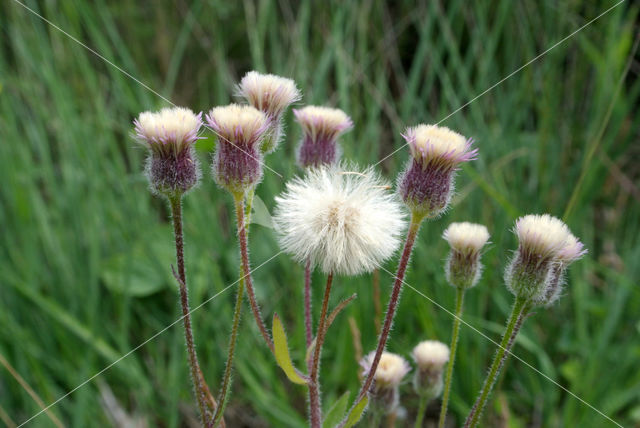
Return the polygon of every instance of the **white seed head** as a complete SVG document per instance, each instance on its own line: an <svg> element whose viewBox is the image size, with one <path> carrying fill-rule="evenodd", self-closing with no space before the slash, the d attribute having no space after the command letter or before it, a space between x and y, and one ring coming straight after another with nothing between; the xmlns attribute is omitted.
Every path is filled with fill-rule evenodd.
<svg viewBox="0 0 640 428"><path fill-rule="evenodd" d="M527 215L516 220L515 232L518 237L520 251L527 256L534 256L544 259L551 257L556 257L559 252L565 245L570 235L568 227L560 220L548 214L541 215Z"/></svg>
<svg viewBox="0 0 640 428"><path fill-rule="evenodd" d="M134 121L136 136L140 141L152 147L156 145L161 146L167 146L172 145L176 151L184 148L181 146L193 143L197 138L197 134L202 124L201 115L196 115L189 108L175 107L164 108L157 112L146 111L140 114L138 118Z"/></svg>
<svg viewBox="0 0 640 428"><path fill-rule="evenodd" d="M399 246L401 234L405 227L405 214L395 194L389 191L387 184L370 168L360 173L353 168L338 165L309 169L303 178L297 178L287 183L285 192L276 198L276 207L274 221L281 247L298 261L303 263L308 260L326 273L355 275L373 270L392 255Z"/></svg>
<svg viewBox="0 0 640 428"><path fill-rule="evenodd" d="M483 225L466 222L461 223L454 223L450 224L443 234L443 238L447 241L452 249L463 254L477 254L487 242L490 236L487 228Z"/></svg>
<svg viewBox="0 0 640 428"><path fill-rule="evenodd" d="M253 107L244 105L232 104L225 106L221 106L212 108L207 116L208 121L212 128L222 137L221 142L244 143L252 144L259 139L266 129L266 116L260 111Z"/></svg>
<svg viewBox="0 0 640 428"><path fill-rule="evenodd" d="M237 88L238 94L242 96L254 107L262 111L272 119L278 120L286 108L291 104L301 99L301 95L294 81L291 79L271 74L262 74L256 71L249 71L242 79Z"/></svg>
<svg viewBox="0 0 640 428"><path fill-rule="evenodd" d="M432 369L438 371L442 369L449 360L450 351L448 346L438 341L428 340L420 342L413 350L412 355L413 359L421 370L427 370Z"/></svg>
<svg viewBox="0 0 640 428"><path fill-rule="evenodd" d="M301 109L294 109L294 115L304 131L311 139L314 143L320 138L334 139L354 126L350 117L343 111L338 109L321 106L307 106Z"/></svg>
<svg viewBox="0 0 640 428"><path fill-rule="evenodd" d="M566 241L564 246L558 251L556 258L560 262L565 266L567 266L580 258L585 255L588 251L580 241L574 235L570 233Z"/></svg>
<svg viewBox="0 0 640 428"><path fill-rule="evenodd" d="M405 375L412 369L406 360L400 356L389 352L383 352L377 367L374 379L378 388L383 387L381 388L397 387L401 382ZM375 356L375 352L371 352L363 358L360 363L366 376L371 368Z"/></svg>

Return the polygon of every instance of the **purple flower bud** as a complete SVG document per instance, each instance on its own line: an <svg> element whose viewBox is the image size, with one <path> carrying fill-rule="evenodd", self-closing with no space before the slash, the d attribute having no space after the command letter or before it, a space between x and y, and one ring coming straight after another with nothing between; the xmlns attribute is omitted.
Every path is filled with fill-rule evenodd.
<svg viewBox="0 0 640 428"><path fill-rule="evenodd" d="M304 168L335 164L340 154L340 150L337 143L338 137L354 126L351 120L342 110L325 107L315 106L308 106L298 110L294 108L293 112L303 131L303 137L298 150L298 162Z"/></svg>
<svg viewBox="0 0 640 428"><path fill-rule="evenodd" d="M193 147L202 123L200 112L197 116L189 109L179 107L165 108L157 112L142 112L134 122L136 138L150 149L145 170L152 192L170 197L179 196L185 193L196 185L200 177L200 171Z"/></svg>
<svg viewBox="0 0 640 428"><path fill-rule="evenodd" d="M408 129L403 136L409 145L412 156L405 171L399 178L399 191L404 201L414 214L432 218L437 217L446 209L449 203L454 185L454 175L460 163L476 159L477 149L471 149L472 141L445 127L439 127L435 125L419 125Z"/></svg>
<svg viewBox="0 0 640 428"><path fill-rule="evenodd" d="M233 104L226 106L213 108L206 117L209 125L218 135L218 142L213 162L213 177L220 186L233 193L241 193L258 182L262 176L262 156L259 149L260 144L268 125L266 117L263 113L253 107Z"/></svg>

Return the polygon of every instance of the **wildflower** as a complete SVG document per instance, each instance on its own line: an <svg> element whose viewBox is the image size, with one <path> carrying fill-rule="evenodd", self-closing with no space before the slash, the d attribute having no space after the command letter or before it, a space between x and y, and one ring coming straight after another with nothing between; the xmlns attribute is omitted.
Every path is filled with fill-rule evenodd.
<svg viewBox="0 0 640 428"><path fill-rule="evenodd" d="M341 110L326 107L314 106L308 106L298 110L294 109L293 111L296 118L303 130L304 134L298 150L298 162L303 168L334 164L340 156L340 150L337 141L338 137L354 126L350 117Z"/></svg>
<svg viewBox="0 0 640 428"><path fill-rule="evenodd" d="M171 197L182 195L196 185L199 179L200 175L197 159L194 152L193 145L198 138L198 132L202 125L201 112L197 115L187 108L176 107L172 108L165 108L157 112L142 112L134 122L136 139L149 148L149 155L147 159L145 171L148 178L153 192Z"/></svg>
<svg viewBox="0 0 640 428"><path fill-rule="evenodd" d="M269 153L275 150L282 134L282 117L285 110L289 105L301 99L301 95L294 81L290 79L271 74L262 74L256 71L249 71L242 79L237 89L238 94L244 97L250 105L263 112L267 118L269 129L261 147L262 153Z"/></svg>
<svg viewBox="0 0 640 428"><path fill-rule="evenodd" d="M392 412L398 407L399 401L399 394L398 387L405 376L411 369L406 360L400 356L389 352L384 352L381 357L374 376L374 383L369 392L370 399L373 407L380 409L388 413ZM375 352L371 352L360 361L365 376L371 370Z"/></svg>
<svg viewBox="0 0 640 428"><path fill-rule="evenodd" d="M487 242L489 238L489 234L487 228L482 225L465 222L461 223L453 223L443 232L443 238L448 241L451 249L446 265L446 276L449 283L455 287L462 288L469 288L475 285L479 279L482 268L480 261L480 251Z"/></svg>
<svg viewBox="0 0 640 428"><path fill-rule="evenodd" d="M219 144L217 145L213 163L213 174L216 181L219 185L233 193L241 193L251 186L257 183L262 177L262 167L261 154L259 150L259 145L267 128L267 120L265 115L254 107L231 104L227 106L213 108L206 117L209 125L218 135Z"/></svg>
<svg viewBox="0 0 640 428"><path fill-rule="evenodd" d="M454 175L460 163L475 159L477 154L477 149L471 149L472 141L445 127L422 124L408 129L403 136L409 145L412 157L405 171L401 176L399 182L400 193L404 201L415 214L431 218L436 217L442 213L448 206L454 185Z"/></svg>
<svg viewBox="0 0 640 428"><path fill-rule="evenodd" d="M413 384L415 391L420 395L424 395L431 399L435 398L441 393L443 385L443 369L449 360L450 354L449 347L443 343L438 341L428 340L419 343L412 351L412 356L417 365L417 369L414 375Z"/></svg>
<svg viewBox="0 0 640 428"><path fill-rule="evenodd" d="M288 183L285 192L276 198L277 203L274 220L281 247L297 261L304 264L308 259L313 266L317 266L325 273L354 275L373 270L392 255L399 245L399 236L405 226L404 213L393 193L387 191L387 186L371 168L362 172L350 171L339 165L308 170L304 178L297 178Z"/></svg>
<svg viewBox="0 0 640 428"><path fill-rule="evenodd" d="M560 298L565 280L565 274L568 266L585 255L588 251L584 247L584 246L573 234L569 234L564 246L559 251L556 257L556 262L552 268L550 280L543 297L537 302L545 306L549 306Z"/></svg>
<svg viewBox="0 0 640 428"><path fill-rule="evenodd" d="M552 273L558 256L565 247L570 236L569 228L560 220L547 214L541 215L528 215L517 219L514 231L518 237L519 245L515 255L505 273L505 279L507 286L516 297L528 300L538 300L542 298L552 278Z"/></svg>

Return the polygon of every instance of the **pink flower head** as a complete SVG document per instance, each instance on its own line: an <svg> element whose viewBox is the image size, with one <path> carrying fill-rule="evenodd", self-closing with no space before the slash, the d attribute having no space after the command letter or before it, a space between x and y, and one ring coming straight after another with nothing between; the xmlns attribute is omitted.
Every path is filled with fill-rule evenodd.
<svg viewBox="0 0 640 428"><path fill-rule="evenodd" d="M455 169L459 163L476 159L478 152L477 148L472 149L473 139L467 139L461 135L445 127L440 127L436 125L426 125L422 124L417 126L408 128L403 136L408 144L412 155L417 162L421 165L423 169L430 168Z"/></svg>
<svg viewBox="0 0 640 428"><path fill-rule="evenodd" d="M340 109L318 106L307 106L301 109L293 109L294 114L303 131L303 137L298 150L298 158L299 162L303 168L310 167L317 167L323 165L331 165L336 162L339 156L339 148L337 143L338 137L353 127L353 123L350 117Z"/></svg>

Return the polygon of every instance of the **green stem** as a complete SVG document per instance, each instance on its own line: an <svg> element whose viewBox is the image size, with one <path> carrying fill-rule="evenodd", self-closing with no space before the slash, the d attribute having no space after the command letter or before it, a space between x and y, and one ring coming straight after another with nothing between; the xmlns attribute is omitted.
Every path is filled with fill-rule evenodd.
<svg viewBox="0 0 640 428"><path fill-rule="evenodd" d="M201 372L197 358L192 329L188 298L188 292L186 284L186 277L184 261L184 246L182 222L182 217L181 196L174 196L169 198L172 214L172 220L174 228L174 233L178 274L177 278L179 283L180 300L183 316L183 323L185 335L185 340L187 348L189 365L196 398L202 420L203 426L207 426L207 409L205 405L205 395L202 383Z"/></svg>
<svg viewBox="0 0 640 428"><path fill-rule="evenodd" d="M414 426L416 428L421 428L423 424L423 419L426 411L427 405L430 400L429 394L420 394L419 403L419 405Z"/></svg>
<svg viewBox="0 0 640 428"><path fill-rule="evenodd" d="M464 295L465 289L458 287L456 291L455 318L454 319L451 343L450 348L450 357L445 378L445 383L440 414L438 427L443 428L445 424L450 393L454 366L460 327Z"/></svg>
<svg viewBox="0 0 640 428"><path fill-rule="evenodd" d="M252 206L255 194L255 186L251 186L247 192L245 200L245 226L247 235L249 234L249 230L251 219L252 210Z"/></svg>
<svg viewBox="0 0 640 428"><path fill-rule="evenodd" d="M478 424L480 416L486 404L486 402L493 387L500 369L506 359L505 354L513 344L515 338L514 333L517 334L515 330L521 315L527 304L527 300L522 298L518 297L515 302L500 344L495 356L489 372L484 382L482 390L465 422L464 428L473 428Z"/></svg>

